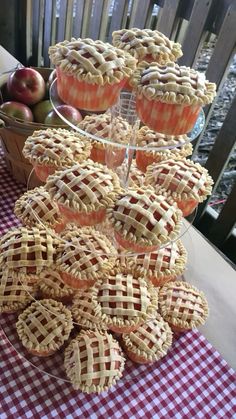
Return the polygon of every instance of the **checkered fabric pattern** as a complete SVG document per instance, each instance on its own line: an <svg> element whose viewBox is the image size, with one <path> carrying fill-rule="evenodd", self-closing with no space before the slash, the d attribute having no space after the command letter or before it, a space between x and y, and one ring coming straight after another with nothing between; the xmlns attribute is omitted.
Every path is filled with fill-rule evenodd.
<svg viewBox="0 0 236 419"><path fill-rule="evenodd" d="M39 419L62 418L72 419L77 418L99 419L105 417L110 419L153 418L201 418L205 419L220 418L231 418L236 417L236 390L235 386L236 376L234 372L205 338L198 331L191 331L176 339L172 348L165 358L153 365L147 366L134 365L131 361L127 361L123 378L108 392L97 395L88 395L72 389L71 384L52 377L41 372L18 354L8 341L1 329L0 334L0 419L28 418ZM25 191L24 187L13 180L7 172L0 156L0 199L4 198L0 205L0 221L1 234L5 233L8 228L19 224L13 214L14 201ZM6 315L0 315L0 323L7 335L13 339L14 335L11 331L14 322L6 322ZM53 374L54 370L49 368L50 357L44 366ZM56 364L59 372L61 366ZM26 352L25 357L29 358Z"/></svg>

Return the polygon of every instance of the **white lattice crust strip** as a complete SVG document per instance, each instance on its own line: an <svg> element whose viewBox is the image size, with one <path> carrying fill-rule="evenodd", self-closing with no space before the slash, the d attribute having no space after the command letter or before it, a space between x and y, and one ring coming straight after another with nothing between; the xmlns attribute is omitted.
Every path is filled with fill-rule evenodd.
<svg viewBox="0 0 236 419"><path fill-rule="evenodd" d="M58 350L68 338L73 327L71 312L61 303L51 299L37 300L29 306L19 317L16 326L17 332L20 339L25 347L30 350L34 350L40 352Z"/></svg>
<svg viewBox="0 0 236 419"><path fill-rule="evenodd" d="M145 183L152 186L158 190L158 187L165 189L174 200L190 199L194 199L200 202L204 201L207 196L211 194L213 181L207 170L198 163L194 163L193 161L185 159L177 160L170 159L159 163L150 165L147 170L145 179Z"/></svg>
<svg viewBox="0 0 236 419"><path fill-rule="evenodd" d="M125 194L120 196L113 206L107 210L107 215L115 230L121 233L124 238L140 245L159 245L175 239L179 233L182 213L178 210L176 205L173 201L169 201L161 194L157 195L152 188L143 189L129 189Z"/></svg>
<svg viewBox="0 0 236 419"><path fill-rule="evenodd" d="M79 133L65 129L57 128L49 129L45 130L40 130L34 131L32 135L27 138L23 149L23 153L25 158L29 159L31 163L35 163L47 165L52 165L58 167L70 167L76 162L81 162L90 156L91 145L87 138Z"/></svg>
<svg viewBox="0 0 236 419"><path fill-rule="evenodd" d="M121 378L124 367L125 360L118 343L112 336L105 332L103 333L96 331L83 331L74 339L71 342L66 349L64 363L67 375L71 381L73 386L76 390L80 389L84 392L89 393L106 391L116 383Z"/></svg>
<svg viewBox="0 0 236 419"><path fill-rule="evenodd" d="M204 294L193 286L183 281L178 281L176 282L170 282L161 288L158 295L159 297L159 307L161 315L168 323L178 327L188 329L198 327L204 323L208 315L208 305Z"/></svg>
<svg viewBox="0 0 236 419"><path fill-rule="evenodd" d="M97 299L98 290L96 286L95 286L85 290L79 290L75 295L73 299L73 303L71 309L72 315L76 323L78 323L80 326L88 328L92 330L95 329L99 329L106 330L107 327L104 321L104 317L105 317L102 313L101 307Z"/></svg>

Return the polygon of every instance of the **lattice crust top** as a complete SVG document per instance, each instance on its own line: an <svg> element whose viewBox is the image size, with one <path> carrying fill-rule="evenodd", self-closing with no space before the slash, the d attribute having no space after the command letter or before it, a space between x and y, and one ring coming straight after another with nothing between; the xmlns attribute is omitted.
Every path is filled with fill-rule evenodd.
<svg viewBox="0 0 236 419"><path fill-rule="evenodd" d="M154 99L165 103L189 105L205 105L211 103L216 94L216 87L215 83L211 83L205 79L205 75L193 69L173 63L169 63L165 66L161 66L156 63L141 62L134 72L131 79L131 83L137 92L138 96L143 95L150 100Z"/></svg>
<svg viewBox="0 0 236 419"><path fill-rule="evenodd" d="M143 147L147 147L147 149L141 151L147 155L158 156L160 160L175 159L186 157L192 154L192 145L189 141L189 138L185 135L174 136L158 133L150 129L146 126L142 126L139 130L137 134L137 145ZM169 147L162 150L157 149L160 147Z"/></svg>
<svg viewBox="0 0 236 419"><path fill-rule="evenodd" d="M49 176L46 184L46 188L51 196L56 202L76 211L88 212L106 208L111 205L121 190L119 179L117 175L102 164L96 163L91 160L88 160L83 163L61 171L57 171L54 175Z"/></svg>
<svg viewBox="0 0 236 419"><path fill-rule="evenodd" d="M33 298L37 290L37 287L34 280L33 282L19 277L15 272L10 270L4 269L0 267L0 313L9 312L13 312L21 309L25 307Z"/></svg>
<svg viewBox="0 0 236 419"><path fill-rule="evenodd" d="M152 188L143 189L129 189L127 192L120 196L113 206L107 210L107 215L114 227L115 231L120 232L124 238L134 243L147 246L160 245L165 243L171 240L175 240L179 233L181 221L182 213L178 210L176 205L173 201L169 201L161 194L157 195Z"/></svg>
<svg viewBox="0 0 236 419"><path fill-rule="evenodd" d="M122 334L122 339L124 346L125 350L130 351L137 355L142 357L147 360L154 362L164 357L167 353L172 344L172 332L167 322L165 322L161 316L157 312L156 318L142 325L136 330L128 334Z"/></svg>
<svg viewBox="0 0 236 419"><path fill-rule="evenodd" d="M104 330L108 329L104 321L104 317L106 316L102 314L101 307L97 300L97 296L98 290L96 284L95 286L85 290L78 290L75 295L73 299L73 303L71 309L72 314L74 321L78 324L83 328Z"/></svg>
<svg viewBox="0 0 236 419"><path fill-rule="evenodd" d="M207 170L199 164L185 158L180 160L175 160L171 159L155 164L148 166L146 174L145 183L154 187L157 192L160 187L166 190L168 195L172 197L175 200L193 199L203 203L207 196L211 194L213 181Z"/></svg>
<svg viewBox="0 0 236 419"><path fill-rule="evenodd" d="M44 187L38 187L26 192L17 200L15 204L14 213L23 224L30 227L41 223L48 227L54 227L58 224L60 224L63 220L56 203L52 201L49 194Z"/></svg>
<svg viewBox="0 0 236 419"><path fill-rule="evenodd" d="M132 267L131 269L135 277L144 276L151 277L155 276L161 279L166 276L178 275L182 274L185 268L187 260L187 252L180 240L171 243L155 252L142 254L139 254L133 257L129 256L129 262Z"/></svg>
<svg viewBox="0 0 236 419"><path fill-rule="evenodd" d="M40 276L40 280L38 284L39 288L39 289L42 293L42 294L46 295L51 298L58 298L69 297L74 295L75 291L66 284L63 281L59 272L58 272L54 269L47 269L42 272Z"/></svg>
<svg viewBox="0 0 236 419"><path fill-rule="evenodd" d="M157 61L160 65L164 65L167 63L172 61L176 61L182 54L181 45L170 40L166 36L160 32L156 30L133 28L131 29L123 29L113 32L112 36L113 40L113 45L119 48L128 52L140 61L144 59L148 55L152 56L153 61Z"/></svg>
<svg viewBox="0 0 236 419"><path fill-rule="evenodd" d="M18 335L22 343L27 349L42 352L57 351L68 338L73 327L71 312L61 303L51 299L44 299L36 301L29 306L23 313L19 315L16 327Z"/></svg>
<svg viewBox="0 0 236 419"><path fill-rule="evenodd" d="M109 334L105 332L94 331L88 330L90 331L83 331L74 339L70 343L66 349L65 352L64 364L67 376L70 379L74 389L89 393L106 391L116 383L121 378L125 362L122 351L117 341Z"/></svg>
<svg viewBox="0 0 236 419"><path fill-rule="evenodd" d="M141 188L144 184L145 174L140 170L138 168L135 161L132 161L130 169L128 175L128 181L129 187L134 188ZM122 165L116 168L116 172L120 178L124 179L125 182L127 175L127 164L125 161Z"/></svg>
<svg viewBox="0 0 236 419"><path fill-rule="evenodd" d="M161 314L165 321L174 326L186 329L195 328L205 323L205 321L208 316L208 304L204 294L193 286L183 281L179 281L175 282L169 282L159 290L159 309Z"/></svg>
<svg viewBox="0 0 236 419"><path fill-rule="evenodd" d="M112 139L113 142L122 143L128 143L132 132L131 127L127 121L121 117L115 117L111 119L111 115L107 113L103 114L97 115L87 115L78 125L78 127L87 132L100 138L108 139ZM92 144L96 143L96 148L104 149L108 145L98 141L93 141Z"/></svg>
<svg viewBox="0 0 236 419"><path fill-rule="evenodd" d="M62 234L62 244L59 246L56 258L56 264L59 271L66 272L72 275L79 280L95 280L103 276L105 271L112 269L115 262L115 259L117 252L116 250L106 236L92 228L86 227L80 229L73 226L66 229Z"/></svg>
<svg viewBox="0 0 236 419"><path fill-rule="evenodd" d="M111 84L118 83L125 78L129 78L136 64L136 59L129 54L115 47L108 43L105 43L99 40L72 38L71 41L65 41L58 43L54 46L49 47L49 55L52 63L68 75L72 75L78 79L78 80L99 85L103 85L107 83Z"/></svg>
<svg viewBox="0 0 236 419"><path fill-rule="evenodd" d="M51 267L54 261L56 250L60 240L55 237L55 233L50 234L50 230L46 230L38 226L29 228L25 227L19 227L8 231L5 235L1 237L0 244L0 265L9 269L12 269L22 274L39 274L45 267Z"/></svg>
<svg viewBox="0 0 236 419"><path fill-rule="evenodd" d="M64 167L69 167L76 163L82 162L90 156L91 145L86 137L77 132L59 128L49 128L45 130L34 131L32 135L27 138L22 152L25 158L29 159L32 164L36 163L46 165L52 165L59 168Z"/></svg>
<svg viewBox="0 0 236 419"><path fill-rule="evenodd" d="M105 315L104 320L109 328L113 326L122 327L130 327L137 326L154 317L157 309L157 293L150 283L148 285L144 278L135 278L129 274L126 275L118 274L114 276L110 275L106 275L98 287L98 294L97 298L102 310L102 314Z"/></svg>

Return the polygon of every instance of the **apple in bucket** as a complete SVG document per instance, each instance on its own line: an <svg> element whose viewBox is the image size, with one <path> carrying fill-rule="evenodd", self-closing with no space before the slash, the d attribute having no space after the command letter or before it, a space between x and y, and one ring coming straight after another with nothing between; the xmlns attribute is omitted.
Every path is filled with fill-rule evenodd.
<svg viewBox="0 0 236 419"><path fill-rule="evenodd" d="M15 118L20 119L27 122L32 122L34 118L31 109L26 105L25 104L14 101L10 101L3 103L0 107L0 111L11 117Z"/></svg>
<svg viewBox="0 0 236 419"><path fill-rule="evenodd" d="M27 105L33 105L40 101L44 98L46 90L46 84L41 74L37 71L32 68L25 67L19 68L12 73L10 75L8 79L7 84L8 93L10 94L11 98L19 102L23 103Z"/></svg>
<svg viewBox="0 0 236 419"><path fill-rule="evenodd" d="M48 125L60 125L65 124L66 126L67 121L72 123L72 124L76 125L82 120L82 116L80 112L75 108L69 105L60 105L56 107L56 108L60 115L61 115L67 120L63 121L54 109L48 113L47 117L45 118L44 123Z"/></svg>

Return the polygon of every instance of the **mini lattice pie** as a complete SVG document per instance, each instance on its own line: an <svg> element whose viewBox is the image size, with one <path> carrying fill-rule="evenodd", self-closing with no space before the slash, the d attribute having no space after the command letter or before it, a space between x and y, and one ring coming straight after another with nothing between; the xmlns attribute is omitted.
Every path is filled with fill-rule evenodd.
<svg viewBox="0 0 236 419"><path fill-rule="evenodd" d="M112 36L113 40L113 45L119 48L128 52L133 56L140 61L144 60L147 61L154 61L160 64L160 65L164 65L171 61L175 61L182 56L181 45L170 40L166 36L160 32L156 30L133 28L129 29L123 29L113 32Z"/></svg>
<svg viewBox="0 0 236 419"><path fill-rule="evenodd" d="M16 201L14 210L15 214L22 223L26 226L31 227L37 224L41 224L47 228L53 228L56 232L60 232L64 228L65 224L63 217L62 217L57 205L50 197L49 193L45 189L44 187L38 187L25 193Z"/></svg>
<svg viewBox="0 0 236 419"><path fill-rule="evenodd" d="M107 113L103 114L97 115L88 115L78 124L78 128L99 138L108 140L112 140L112 143L124 144L129 142L131 135L131 127L128 122L124 119L118 116L111 119L111 115ZM125 157L126 148L110 145L101 141L92 140L92 148L90 158L94 161L103 164L105 164L109 167L117 167L121 165Z"/></svg>
<svg viewBox="0 0 236 419"><path fill-rule="evenodd" d="M23 149L24 155L31 163L34 167L37 175L44 183L49 175L49 174L53 174L56 170L65 167L69 167L76 163L82 162L90 156L91 145L88 139L84 136L77 132L59 128L49 128L45 130L34 131L32 135L27 138Z"/></svg>
<svg viewBox="0 0 236 419"><path fill-rule="evenodd" d="M40 274L40 280L38 284L40 292L43 298L51 298L55 300L60 301L64 303L68 303L71 302L75 292L74 290L64 283L60 274L57 270L53 269L47 269Z"/></svg>
<svg viewBox="0 0 236 419"><path fill-rule="evenodd" d="M154 288L150 285L142 278L135 278L131 275L118 274L116 275L106 275L102 281L98 288L97 300L101 307L101 311L103 316L103 320L107 325L110 330L119 333L128 333L138 328L138 327L149 319L154 317L157 309L157 294Z"/></svg>
<svg viewBox="0 0 236 419"><path fill-rule="evenodd" d="M163 285L167 282L174 280L178 276L182 274L185 268L187 259L187 254L186 250L180 240L178 240L160 249L155 252L142 254L138 254L137 256L129 257L128 256L129 262L132 267L131 269L135 277L143 276L152 282L155 287L158 287Z"/></svg>
<svg viewBox="0 0 236 419"><path fill-rule="evenodd" d="M83 328L89 329L93 329L106 330L107 326L103 320L104 315L102 313L101 307L97 300L97 295L98 291L96 285L95 286L85 290L78 290L75 295L73 299L73 303L71 309L72 315L75 322Z"/></svg>
<svg viewBox="0 0 236 419"><path fill-rule="evenodd" d="M151 129L157 132L163 133L167 135L180 135L185 134L193 128L202 106L212 102L216 93L216 85L205 80L205 75L196 71L196 70L173 63L169 63L165 66L161 66L156 63L141 62L138 66L131 79L131 83L136 93L136 108L141 121Z"/></svg>
<svg viewBox="0 0 236 419"><path fill-rule="evenodd" d="M76 165L66 170L56 172L55 175L49 176L46 187L52 199L56 201L61 211L69 222L76 222L80 225L93 225L103 221L105 219L107 207L113 203L121 189L118 177L115 173L104 166L91 160L88 160L80 165Z"/></svg>
<svg viewBox="0 0 236 419"><path fill-rule="evenodd" d="M181 219L181 211L177 208L176 204L169 201L161 194L157 195L152 188L129 189L125 194L119 196L118 200L114 203L113 207L107 210L108 217L114 228L115 232L115 237L119 245L124 248L139 252L148 252L157 250L158 247L176 239L180 229Z"/></svg>
<svg viewBox="0 0 236 419"><path fill-rule="evenodd" d="M125 362L122 351L117 341L109 334L105 332L94 331L88 330L90 331L83 331L74 339L70 343L66 349L65 352L64 364L67 376L70 379L74 389L79 390L78 389L86 393L100 393L109 389L121 378Z"/></svg>
<svg viewBox="0 0 236 419"><path fill-rule="evenodd" d="M40 356L50 356L60 348L68 338L73 327L71 312L60 302L50 299L37 300L29 306L23 313L19 315L16 325L16 329L19 337L24 347L31 353Z"/></svg>
<svg viewBox="0 0 236 419"><path fill-rule="evenodd" d="M143 364L147 364L152 363L159 360L165 356L170 348L172 344L172 332L167 322L165 322L161 316L157 314L155 319L151 320L146 323L142 325L136 330L128 334L123 334L122 337L121 344L127 356L133 361L137 363Z"/></svg>
<svg viewBox="0 0 236 419"><path fill-rule="evenodd" d="M25 308L30 301L35 297L37 290L36 280L32 281L21 278L13 271L0 268L0 313L11 313L19 310Z"/></svg>
<svg viewBox="0 0 236 419"><path fill-rule="evenodd" d="M76 39L72 38L71 41L63 41L49 48L49 54L52 64L56 65L57 75L57 88L60 98L66 103L80 109L95 111L102 111L107 109L117 101L121 89L130 75L136 64L136 59L129 54L109 44L99 40L85 39Z"/></svg>
<svg viewBox="0 0 236 419"><path fill-rule="evenodd" d="M57 245L59 244L60 240L55 237L55 233L37 226L29 228L25 227L19 227L8 231L0 240L0 265L9 269L11 269L22 275L37 275L45 268L51 267L54 261L55 254Z"/></svg>
<svg viewBox="0 0 236 419"><path fill-rule="evenodd" d="M182 281L175 282L170 282L161 288L158 295L159 299L159 310L164 320L168 322L172 329L176 331L181 331L196 328L201 325L204 324L208 315L208 303L203 293L193 286L186 282Z"/></svg>
<svg viewBox="0 0 236 419"><path fill-rule="evenodd" d="M189 215L195 209L199 202L202 202L211 194L213 181L207 170L199 164L187 159L175 160L171 159L166 161L149 166L146 174L145 183L154 187L156 193L160 187L167 192L167 196L170 196L177 204L185 216Z"/></svg>
<svg viewBox="0 0 236 419"><path fill-rule="evenodd" d="M137 149L136 154L136 159L137 167L145 173L148 166L153 163L157 163L165 160L172 159L180 159L188 156L192 154L192 146L187 135L171 136L156 132L150 129L146 126L144 126L138 131L137 138L137 146L145 148L142 150Z"/></svg>
<svg viewBox="0 0 236 419"><path fill-rule="evenodd" d="M63 243L59 246L55 262L58 270L61 274L63 280L66 284L75 289L80 288L86 288L90 287L109 270L113 267L117 253L116 249L112 245L111 243L105 235L91 228L82 228L80 229L73 227L66 229L62 236Z"/></svg>

